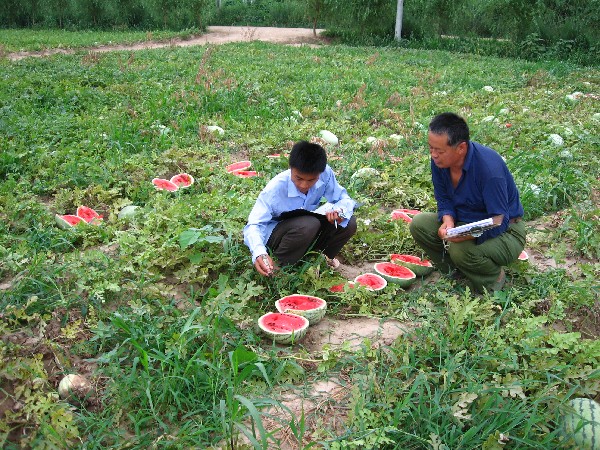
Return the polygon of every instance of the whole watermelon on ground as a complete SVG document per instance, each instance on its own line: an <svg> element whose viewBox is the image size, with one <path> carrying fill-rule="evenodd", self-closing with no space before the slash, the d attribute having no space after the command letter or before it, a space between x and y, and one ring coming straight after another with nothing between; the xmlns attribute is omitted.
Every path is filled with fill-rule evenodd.
<svg viewBox="0 0 600 450"><path fill-rule="evenodd" d="M600 450L600 404L591 399L585 398L574 398L567 403L568 410L563 417L563 425L566 432L571 435L577 446L576 448L582 450Z"/></svg>

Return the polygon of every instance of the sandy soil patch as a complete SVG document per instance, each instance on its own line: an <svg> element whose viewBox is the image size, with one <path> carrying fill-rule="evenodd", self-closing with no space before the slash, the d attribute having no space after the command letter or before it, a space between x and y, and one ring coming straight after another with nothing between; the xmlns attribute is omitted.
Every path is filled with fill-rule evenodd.
<svg viewBox="0 0 600 450"><path fill-rule="evenodd" d="M81 49L52 49L41 51L30 51L10 53L6 55L9 60L14 61L29 57L41 57L59 54L73 54L79 51L86 50L98 53L116 51L132 51L173 47L181 47L200 46L210 44L221 44L233 42L243 42L260 41L298 46L302 45L317 46L326 44L327 40L322 36L323 30L317 28L315 37L312 29L298 28L256 27L224 26L210 26L205 34L187 39L172 39L165 41L148 41L137 44L111 45L92 47Z"/></svg>

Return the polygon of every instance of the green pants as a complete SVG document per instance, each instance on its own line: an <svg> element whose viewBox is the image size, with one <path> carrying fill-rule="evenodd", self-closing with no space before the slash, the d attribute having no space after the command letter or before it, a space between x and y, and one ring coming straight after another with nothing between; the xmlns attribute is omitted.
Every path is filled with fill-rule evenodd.
<svg viewBox="0 0 600 450"><path fill-rule="evenodd" d="M444 247L444 242L438 237L438 230L442 223L438 221L437 213L422 213L415 215L410 225L410 232L417 243L441 272L448 274L458 269L471 281L472 287L478 291L488 288L494 283L500 274L502 266L507 265L516 260L525 247L526 233L526 227L523 221L510 224L507 231L496 237L487 240L480 245L476 245L475 240L469 240L458 243L447 242L447 248Z"/></svg>

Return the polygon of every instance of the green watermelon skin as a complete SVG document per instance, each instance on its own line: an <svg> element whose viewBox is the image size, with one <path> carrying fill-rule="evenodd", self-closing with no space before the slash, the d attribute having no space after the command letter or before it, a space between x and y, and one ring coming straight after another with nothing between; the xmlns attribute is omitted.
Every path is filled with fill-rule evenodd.
<svg viewBox="0 0 600 450"><path fill-rule="evenodd" d="M588 398L577 398L570 400L567 404L568 410L563 419L563 426L568 435L572 438L576 445L578 450L600 450L600 404Z"/></svg>
<svg viewBox="0 0 600 450"><path fill-rule="evenodd" d="M397 254L393 254L389 256L392 263L396 264L401 265L406 267L413 271L417 277L423 277L428 275L433 272L434 268L430 261L421 259L417 257L410 255Z"/></svg>

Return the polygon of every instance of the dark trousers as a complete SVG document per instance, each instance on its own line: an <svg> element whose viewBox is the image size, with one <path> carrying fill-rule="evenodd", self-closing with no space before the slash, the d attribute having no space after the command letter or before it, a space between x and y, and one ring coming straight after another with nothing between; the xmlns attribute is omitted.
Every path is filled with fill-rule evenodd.
<svg viewBox="0 0 600 450"><path fill-rule="evenodd" d="M353 216L345 228L338 225L337 228L326 220L320 220L315 217L306 215L283 220L275 227L267 242L267 246L282 265L295 264L302 258L311 247L316 251L322 251L328 258L335 258L342 248L356 232L357 228L356 220Z"/></svg>

